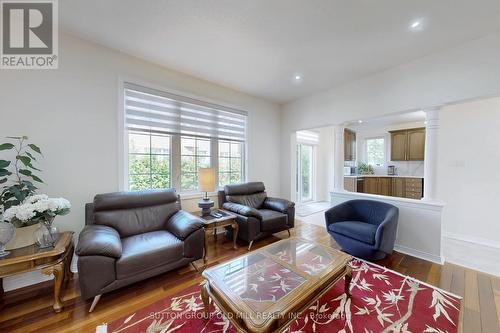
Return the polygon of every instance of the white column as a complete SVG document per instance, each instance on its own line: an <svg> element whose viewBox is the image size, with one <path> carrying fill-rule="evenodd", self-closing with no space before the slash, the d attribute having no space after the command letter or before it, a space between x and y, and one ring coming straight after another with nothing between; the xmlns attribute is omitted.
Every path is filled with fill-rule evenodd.
<svg viewBox="0 0 500 333"><path fill-rule="evenodd" d="M343 173L344 163L344 127L339 125L334 127L335 142L334 147L334 187L335 191L344 191L344 177Z"/></svg>
<svg viewBox="0 0 500 333"><path fill-rule="evenodd" d="M425 147L424 174L424 191L423 200L428 201L432 201L436 200L437 167L438 151L439 114L439 108L433 108L435 109L424 110L426 114L426 124Z"/></svg>

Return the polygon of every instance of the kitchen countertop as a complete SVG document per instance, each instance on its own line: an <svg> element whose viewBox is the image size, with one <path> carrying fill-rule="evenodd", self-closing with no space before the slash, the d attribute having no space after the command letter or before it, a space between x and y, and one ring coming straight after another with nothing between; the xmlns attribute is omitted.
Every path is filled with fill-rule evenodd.
<svg viewBox="0 0 500 333"><path fill-rule="evenodd" d="M416 176L398 175L381 175L371 174L365 175L361 174L359 175L344 175L344 177L355 178L359 178L376 177L380 177L399 178L415 178L422 179L425 177L421 176Z"/></svg>

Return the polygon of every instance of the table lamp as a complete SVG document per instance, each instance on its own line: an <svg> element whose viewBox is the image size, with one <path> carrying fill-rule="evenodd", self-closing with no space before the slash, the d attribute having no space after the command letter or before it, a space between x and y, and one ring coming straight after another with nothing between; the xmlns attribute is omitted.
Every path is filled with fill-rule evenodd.
<svg viewBox="0 0 500 333"><path fill-rule="evenodd" d="M214 201L208 197L208 192L212 192L216 190L215 177L215 169L211 168L200 168L198 176L199 182L199 190L205 193L205 197L200 201L199 201L198 205L202 210L202 216L206 216L210 215L211 209L214 205Z"/></svg>

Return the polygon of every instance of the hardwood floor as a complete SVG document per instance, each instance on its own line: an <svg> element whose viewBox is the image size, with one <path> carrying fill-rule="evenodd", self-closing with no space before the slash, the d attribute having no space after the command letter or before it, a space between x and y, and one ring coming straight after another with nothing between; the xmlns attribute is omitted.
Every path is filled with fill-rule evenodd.
<svg viewBox="0 0 500 333"><path fill-rule="evenodd" d="M0 332L41 332L45 333L58 332L94 332L97 325L117 319L156 301L166 297L202 280L200 274L189 265L180 269L147 280L108 294L103 295L93 314L87 313L90 303L83 301L79 296L79 290L76 278L69 281L65 293L63 311L58 314L52 313L52 291L50 282L6 293L4 306L0 313ZM464 297L462 304L461 318L459 332L486 333L500 333L500 278L495 277L451 264L439 265L396 252L378 263L397 271ZM216 245L212 240L208 249L208 266L219 263L246 252L246 245L240 242L240 248L236 251L232 249L232 242L219 236ZM297 236L338 247L322 226L298 221L292 234ZM256 242L252 248L257 248L289 236L285 231L268 239ZM195 265L202 267L203 261L199 260Z"/></svg>

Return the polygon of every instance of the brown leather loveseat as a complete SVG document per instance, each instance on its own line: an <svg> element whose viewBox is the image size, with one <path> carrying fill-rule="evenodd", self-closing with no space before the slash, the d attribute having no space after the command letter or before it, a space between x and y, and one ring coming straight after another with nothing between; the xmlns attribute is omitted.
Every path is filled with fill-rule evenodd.
<svg viewBox="0 0 500 333"><path fill-rule="evenodd" d="M86 225L80 234L76 252L78 256L78 271L81 294L84 299L95 297L89 312L94 309L102 294L130 284L174 269L202 258L204 239L203 222L199 219L181 209L179 199L174 189L167 190L109 193L96 195L93 202L86 205Z"/></svg>

